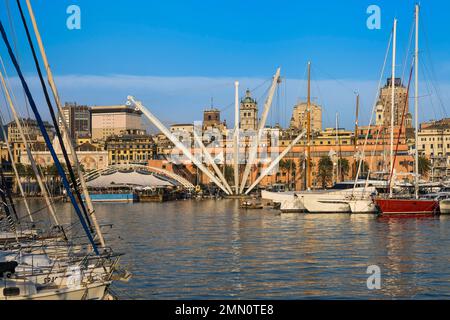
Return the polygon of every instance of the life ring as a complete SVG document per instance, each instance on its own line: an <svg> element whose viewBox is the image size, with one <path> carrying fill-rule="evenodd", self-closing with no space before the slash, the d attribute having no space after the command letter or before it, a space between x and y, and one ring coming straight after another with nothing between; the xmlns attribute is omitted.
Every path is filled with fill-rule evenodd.
<svg viewBox="0 0 450 320"><path fill-rule="evenodd" d="M198 193L200 193L202 190L200 186L196 186L195 191Z"/></svg>

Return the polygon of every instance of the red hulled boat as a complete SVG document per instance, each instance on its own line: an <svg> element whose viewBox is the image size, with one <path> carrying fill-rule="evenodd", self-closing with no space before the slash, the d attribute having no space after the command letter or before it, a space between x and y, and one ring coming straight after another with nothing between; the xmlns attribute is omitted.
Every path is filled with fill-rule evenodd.
<svg viewBox="0 0 450 320"><path fill-rule="evenodd" d="M434 215L439 213L439 202L434 200L427 200L405 199L376 199L375 202L381 214L386 215Z"/></svg>

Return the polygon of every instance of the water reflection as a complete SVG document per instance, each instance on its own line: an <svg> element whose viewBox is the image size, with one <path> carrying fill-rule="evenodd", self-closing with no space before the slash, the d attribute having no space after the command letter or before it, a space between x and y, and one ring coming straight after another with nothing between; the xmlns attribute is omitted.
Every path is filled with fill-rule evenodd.
<svg viewBox="0 0 450 320"><path fill-rule="evenodd" d="M240 210L238 202L223 200L219 201L184 201L161 204L140 204L128 205L104 204L96 206L98 218L104 224L114 224L114 229L107 235L110 245L119 251L126 253L122 263L129 266L134 275L129 284L116 284L116 290L125 299L259 299L263 298L286 299L322 298L327 299L351 298L362 299L441 298L450 297L449 251L450 239L450 218L446 217L426 219L384 219L369 215L311 215L295 214L281 215L272 210L252 211ZM371 265L379 265L382 271L382 290L374 292L368 290L366 270Z"/></svg>

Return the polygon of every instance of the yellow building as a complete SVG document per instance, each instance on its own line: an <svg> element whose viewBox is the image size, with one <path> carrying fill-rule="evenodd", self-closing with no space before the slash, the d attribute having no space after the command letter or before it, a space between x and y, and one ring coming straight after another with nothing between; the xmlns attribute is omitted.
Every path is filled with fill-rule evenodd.
<svg viewBox="0 0 450 320"><path fill-rule="evenodd" d="M155 142L152 136L148 135L141 131L137 133L129 131L123 134L109 137L106 141L106 149L108 153L109 165L122 165L135 164L146 165L149 161L154 159L157 151Z"/></svg>
<svg viewBox="0 0 450 320"><path fill-rule="evenodd" d="M2 163L9 162L10 160L10 158L8 150L5 142L0 142L0 159Z"/></svg>
<svg viewBox="0 0 450 320"><path fill-rule="evenodd" d="M143 130L142 119L142 112L136 110L126 105L120 105L118 106L97 106L91 108L92 120L92 139L95 141L105 141L108 137L121 134L121 132L129 130Z"/></svg>
<svg viewBox="0 0 450 320"><path fill-rule="evenodd" d="M256 100L252 98L251 91L247 89L245 98L241 100L240 115L240 129L244 131L254 131L258 130L258 105Z"/></svg>
<svg viewBox="0 0 450 320"><path fill-rule="evenodd" d="M307 124L308 124L307 120L308 103L300 103L294 107L293 115L291 121L290 127L293 129L299 130L301 131L307 128ZM311 103L310 107L311 113L311 128L312 132L322 132L322 109L319 105Z"/></svg>
<svg viewBox="0 0 450 320"><path fill-rule="evenodd" d="M412 124L412 118L409 112L409 108L408 93L407 88L402 84L402 80L400 78L396 78L394 84L395 95L394 116L394 126L400 126L402 125L410 128ZM377 123L384 121L384 126L391 126L391 119L392 97L392 78L388 78L385 86L381 90L377 110ZM403 124L401 123L403 118Z"/></svg>
<svg viewBox="0 0 450 320"><path fill-rule="evenodd" d="M91 138L89 137L80 137L76 139L76 145L78 146L89 143L89 144L93 144L93 142Z"/></svg>
<svg viewBox="0 0 450 320"><path fill-rule="evenodd" d="M13 161L16 163L20 163L27 162L28 157L26 149L16 122L12 121L7 125L8 139L12 149L13 155ZM31 150L38 151L43 151L46 149L45 145L45 141L40 130L38 125L36 121L32 119L20 119L23 130L26 137L28 145L30 146ZM52 141L55 136L53 129L55 128L47 122L44 122L44 125L49 136Z"/></svg>
<svg viewBox="0 0 450 320"><path fill-rule="evenodd" d="M444 120L430 122L422 124L418 135L419 154L426 157L432 161L433 167L432 176L442 178L450 176L450 119L442 119Z"/></svg>

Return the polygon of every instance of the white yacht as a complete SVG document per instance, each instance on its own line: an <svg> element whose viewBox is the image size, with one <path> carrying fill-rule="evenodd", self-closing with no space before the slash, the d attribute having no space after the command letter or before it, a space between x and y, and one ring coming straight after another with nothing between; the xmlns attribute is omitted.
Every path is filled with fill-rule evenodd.
<svg viewBox="0 0 450 320"><path fill-rule="evenodd" d="M440 213L444 215L450 215L450 199L447 199L440 201Z"/></svg>
<svg viewBox="0 0 450 320"><path fill-rule="evenodd" d="M289 204L295 209L292 210L302 210L311 213L352 213L352 209L372 208L372 206L368 200L371 200L373 195L377 194L377 189L381 188L385 188L386 182L382 181L371 181L361 180L356 183L353 181L338 183L333 188L325 190L315 191L296 192L293 198ZM365 205L361 202L356 202L355 199L362 199L366 200Z"/></svg>
<svg viewBox="0 0 450 320"><path fill-rule="evenodd" d="M300 213L306 211L298 197L296 196L296 192L276 192L262 191L262 199L266 201L270 201L276 204L280 205L280 210L284 213Z"/></svg>

